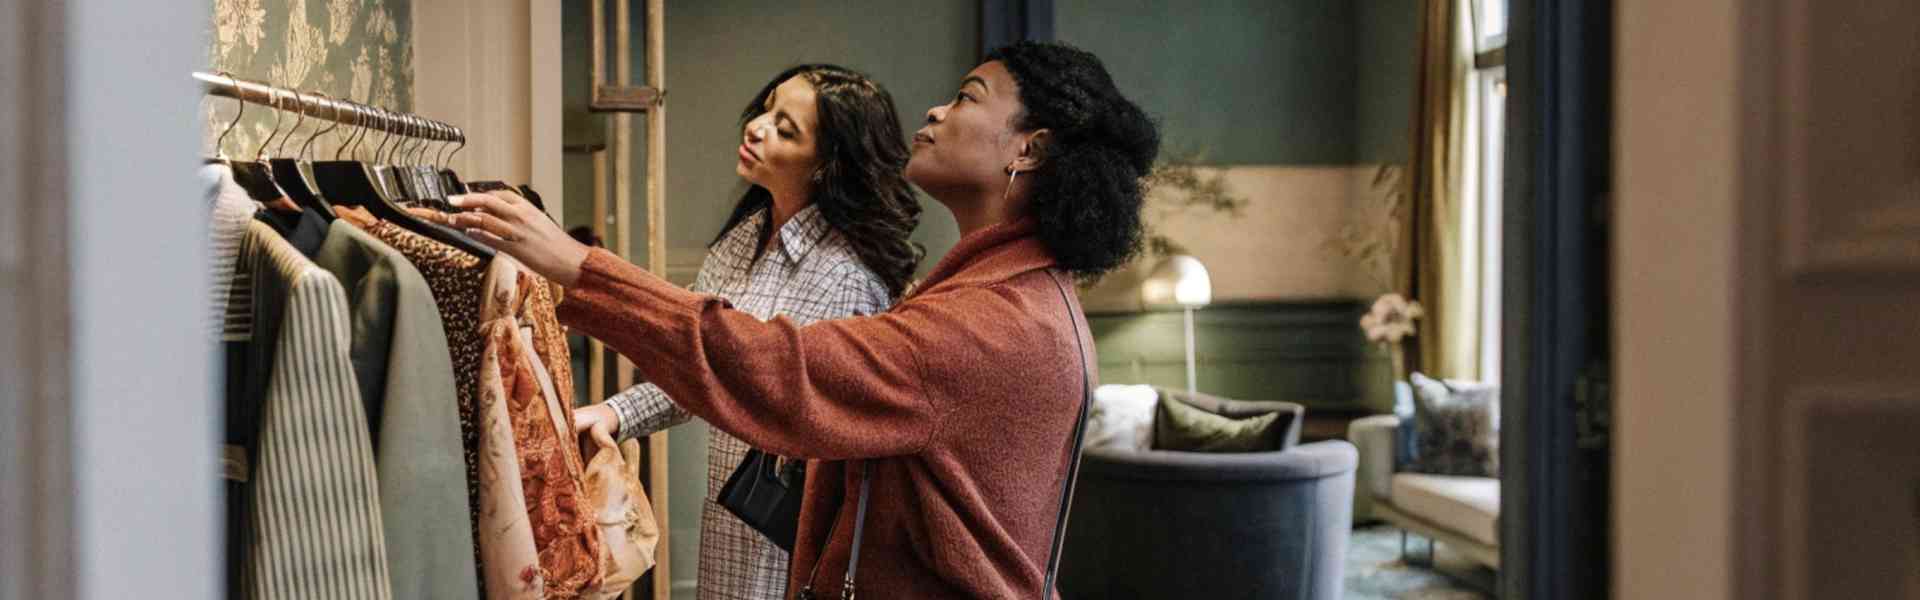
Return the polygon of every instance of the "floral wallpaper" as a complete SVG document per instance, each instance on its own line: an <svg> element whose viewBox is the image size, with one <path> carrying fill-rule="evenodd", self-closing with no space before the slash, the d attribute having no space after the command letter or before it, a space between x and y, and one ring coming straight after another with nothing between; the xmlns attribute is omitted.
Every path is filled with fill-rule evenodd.
<svg viewBox="0 0 1920 600"><path fill-rule="evenodd" d="M411 0L214 0L207 71L222 72L307 93L317 92L399 111L413 110ZM253 156L275 129L275 112L261 105L250 105L218 149L232 156ZM206 128L202 148L212 155L215 141L233 120L237 105L232 99L209 97L201 103ZM288 155L313 132L326 128L322 121L308 119L286 147ZM313 152L330 154L345 137L342 128L314 141ZM299 118L294 114L281 115L280 136L286 136Z"/></svg>

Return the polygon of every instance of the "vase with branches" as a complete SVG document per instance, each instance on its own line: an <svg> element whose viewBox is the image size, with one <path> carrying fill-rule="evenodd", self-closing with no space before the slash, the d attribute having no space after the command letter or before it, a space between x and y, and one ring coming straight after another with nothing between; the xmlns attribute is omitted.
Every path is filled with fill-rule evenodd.
<svg viewBox="0 0 1920 600"><path fill-rule="evenodd" d="M1424 316L1424 310L1418 302L1409 300L1397 293L1388 293L1376 298L1368 313L1361 318L1360 325L1369 342L1383 347L1389 351L1392 362L1395 381L1404 380L1407 376L1405 353L1405 339L1415 336L1417 329L1416 322Z"/></svg>

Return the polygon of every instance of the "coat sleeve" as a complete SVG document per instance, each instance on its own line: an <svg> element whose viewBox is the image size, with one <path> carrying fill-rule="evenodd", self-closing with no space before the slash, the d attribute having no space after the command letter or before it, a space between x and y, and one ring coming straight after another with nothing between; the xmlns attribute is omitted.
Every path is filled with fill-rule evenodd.
<svg viewBox="0 0 1920 600"><path fill-rule="evenodd" d="M658 386L650 383L639 383L609 397L605 402L616 414L618 422L618 434L621 439L637 439L665 429L683 424L691 420L693 415L672 402Z"/></svg>
<svg viewBox="0 0 1920 600"><path fill-rule="evenodd" d="M823 321L803 327L782 316L765 322L729 307L723 300L681 289L602 250L594 250L583 264L581 276L559 309L561 321L604 342L631 359L639 370L674 402L743 441L782 456L832 460L911 454L925 448L937 435L945 409L925 391L921 357L936 352L944 333L960 323L935 303L909 303L883 315Z"/></svg>

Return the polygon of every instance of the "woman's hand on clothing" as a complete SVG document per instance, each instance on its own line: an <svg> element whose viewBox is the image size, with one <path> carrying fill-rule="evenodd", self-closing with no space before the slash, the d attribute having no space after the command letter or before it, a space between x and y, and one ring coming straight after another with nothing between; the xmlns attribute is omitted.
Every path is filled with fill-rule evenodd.
<svg viewBox="0 0 1920 600"><path fill-rule="evenodd" d="M524 198L510 192L491 192L455 196L449 200L453 205L468 210L460 213L436 213L431 217L440 223L462 231L484 244L513 257L541 276L565 287L572 287L579 277L580 267L590 249L573 238Z"/></svg>
<svg viewBox="0 0 1920 600"><path fill-rule="evenodd" d="M617 445L614 440L613 432L619 429L618 416L612 408L603 402L580 408L574 411L576 434L583 432L589 432L595 440L605 446L612 447Z"/></svg>

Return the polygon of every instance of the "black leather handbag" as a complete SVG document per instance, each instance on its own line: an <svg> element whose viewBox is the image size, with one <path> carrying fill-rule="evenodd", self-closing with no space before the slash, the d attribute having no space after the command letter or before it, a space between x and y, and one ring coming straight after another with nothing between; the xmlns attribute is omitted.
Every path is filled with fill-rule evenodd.
<svg viewBox="0 0 1920 600"><path fill-rule="evenodd" d="M804 485L805 466L803 461L792 460L782 467L780 457L751 447L718 493L718 502L729 512L784 550L792 552L796 537Z"/></svg>

